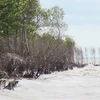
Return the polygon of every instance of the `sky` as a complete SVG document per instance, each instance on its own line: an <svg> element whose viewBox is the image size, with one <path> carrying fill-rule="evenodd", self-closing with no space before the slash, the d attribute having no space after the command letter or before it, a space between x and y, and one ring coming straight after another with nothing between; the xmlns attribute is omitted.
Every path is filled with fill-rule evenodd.
<svg viewBox="0 0 100 100"><path fill-rule="evenodd" d="M63 9L65 13L66 14L64 19L65 21L68 25L68 29L65 34L67 34L72 37L75 41L77 46L84 48L86 47L89 48L93 47L95 48L99 48L100 46L100 0L40 0L40 1L42 8L50 8L57 5L58 6L62 8L63 8Z"/></svg>

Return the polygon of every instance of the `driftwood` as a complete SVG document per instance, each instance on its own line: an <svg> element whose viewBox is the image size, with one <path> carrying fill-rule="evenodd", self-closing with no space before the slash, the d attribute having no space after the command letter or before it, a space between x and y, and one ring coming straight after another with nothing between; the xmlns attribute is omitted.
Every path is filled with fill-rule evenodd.
<svg viewBox="0 0 100 100"><path fill-rule="evenodd" d="M4 88L6 85L6 81L7 80L4 79L0 80L0 90L1 88L2 86Z"/></svg>
<svg viewBox="0 0 100 100"><path fill-rule="evenodd" d="M7 86L4 87L4 89L14 90L14 89L18 83L19 81L14 80L14 81L9 82Z"/></svg>

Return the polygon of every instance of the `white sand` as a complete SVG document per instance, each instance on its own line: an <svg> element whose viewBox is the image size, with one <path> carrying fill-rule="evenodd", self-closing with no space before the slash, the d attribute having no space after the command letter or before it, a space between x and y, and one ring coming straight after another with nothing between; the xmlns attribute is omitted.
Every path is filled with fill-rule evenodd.
<svg viewBox="0 0 100 100"><path fill-rule="evenodd" d="M13 92L13 90L0 90L0 100L100 100L100 66L96 67L92 66L93 65L88 65L88 66L82 69L74 68L74 70L67 71L61 72L56 72L52 74L48 75L43 75L38 78L40 79L34 80L24 80L26 79L20 80L20 81L18 85Z"/></svg>

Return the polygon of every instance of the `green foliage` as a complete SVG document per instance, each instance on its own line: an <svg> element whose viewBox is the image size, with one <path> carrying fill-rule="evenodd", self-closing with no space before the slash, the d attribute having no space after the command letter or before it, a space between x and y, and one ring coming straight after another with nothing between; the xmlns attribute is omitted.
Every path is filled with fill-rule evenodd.
<svg viewBox="0 0 100 100"><path fill-rule="evenodd" d="M73 39L68 36L67 36L65 40L65 44L68 46L75 46L75 41Z"/></svg>
<svg viewBox="0 0 100 100"><path fill-rule="evenodd" d="M39 6L39 1L37 0L2 0L4 1L0 1L0 33L2 34L3 32L3 35L8 28L10 34L11 33L13 32L10 31L15 31L17 29L15 28L22 29L20 28L24 27L29 30L32 30L33 21L31 21L35 18L37 11L37 10ZM14 32L13 33L14 34Z"/></svg>
<svg viewBox="0 0 100 100"><path fill-rule="evenodd" d="M52 8L48 10L49 16L48 21L51 32L52 33L57 35L60 36L67 30L67 25L64 21L64 18L65 14L63 10L63 9L58 6L56 6L52 7Z"/></svg>
<svg viewBox="0 0 100 100"><path fill-rule="evenodd" d="M47 39L49 41L53 41L54 40L54 36L52 36L52 35L48 33L44 33L42 37L45 39Z"/></svg>

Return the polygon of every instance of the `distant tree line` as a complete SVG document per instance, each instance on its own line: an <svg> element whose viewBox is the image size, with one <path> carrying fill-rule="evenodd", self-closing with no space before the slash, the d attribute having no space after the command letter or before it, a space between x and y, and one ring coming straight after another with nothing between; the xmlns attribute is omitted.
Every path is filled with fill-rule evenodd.
<svg viewBox="0 0 100 100"><path fill-rule="evenodd" d="M83 55L84 53L84 59L85 57L84 62L87 63L95 65L100 65L100 48L96 48L92 47L90 48L85 48L84 51Z"/></svg>

